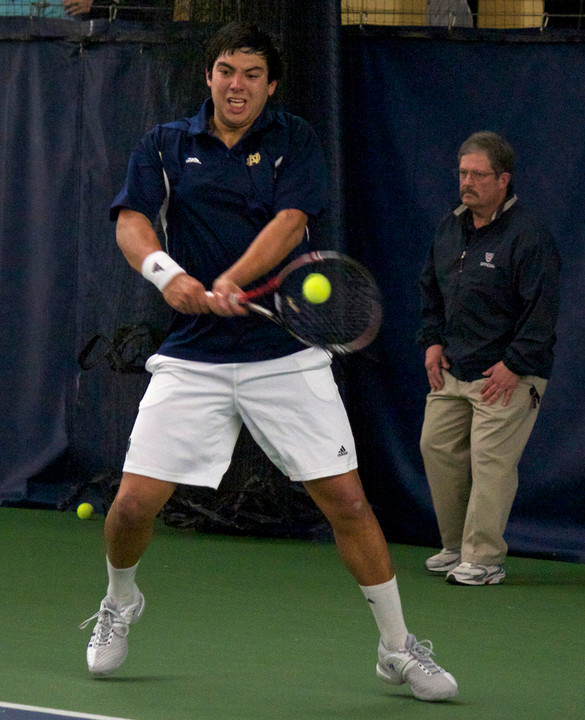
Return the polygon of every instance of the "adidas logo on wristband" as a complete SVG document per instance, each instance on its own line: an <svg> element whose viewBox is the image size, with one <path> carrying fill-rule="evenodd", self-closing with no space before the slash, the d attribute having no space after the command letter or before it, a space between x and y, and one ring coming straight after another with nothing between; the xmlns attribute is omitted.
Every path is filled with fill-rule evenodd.
<svg viewBox="0 0 585 720"><path fill-rule="evenodd" d="M171 258L168 254L162 251L156 251L148 255L143 261L141 270L143 277L151 282L162 292L172 279L177 275L186 272L183 268Z"/></svg>

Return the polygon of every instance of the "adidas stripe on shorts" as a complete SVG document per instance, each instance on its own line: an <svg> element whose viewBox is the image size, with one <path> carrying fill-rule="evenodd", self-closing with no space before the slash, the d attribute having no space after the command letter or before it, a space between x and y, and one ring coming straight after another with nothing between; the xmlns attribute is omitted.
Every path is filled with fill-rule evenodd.
<svg viewBox="0 0 585 720"><path fill-rule="evenodd" d="M146 366L152 377L142 401L130 439L124 471L176 483L217 488L230 463L233 451L243 421L272 462L293 481L305 481L344 473L357 467L355 444L347 415L332 374L330 356L324 350L309 348L292 355L270 360L236 364L217 364L188 361L157 354L148 359Z"/></svg>

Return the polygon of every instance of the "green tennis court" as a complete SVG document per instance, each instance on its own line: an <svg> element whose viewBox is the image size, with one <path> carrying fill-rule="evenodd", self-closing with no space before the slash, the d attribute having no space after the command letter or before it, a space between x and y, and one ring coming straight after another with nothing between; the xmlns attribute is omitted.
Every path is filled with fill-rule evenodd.
<svg viewBox="0 0 585 720"><path fill-rule="evenodd" d="M79 623L97 611L107 582L102 549L103 516L81 522L74 513L0 508L0 543L3 549L0 600L2 634L0 702L138 720L369 720L376 719L523 720L581 720L585 715L585 694L583 650L585 566L576 564L509 557L507 579L503 586L471 588L452 586L422 570L428 548L393 545L407 625L421 639L429 637L435 645L438 662L456 674L461 694L454 703L428 704L413 699L406 688L386 686L375 677L377 629L361 593L339 561L333 543L227 537L171 529L161 524L139 570L139 583L147 602L144 617L131 631L129 659L116 675L102 681L88 677L84 651L91 630L78 631Z"/></svg>

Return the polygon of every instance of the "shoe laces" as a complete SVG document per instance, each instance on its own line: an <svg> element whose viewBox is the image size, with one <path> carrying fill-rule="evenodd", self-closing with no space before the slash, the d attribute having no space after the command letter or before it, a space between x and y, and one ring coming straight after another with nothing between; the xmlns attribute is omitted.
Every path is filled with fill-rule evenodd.
<svg viewBox="0 0 585 720"><path fill-rule="evenodd" d="M92 639L93 644L98 645L107 645L110 641L114 628L114 624L118 624L127 631L129 623L117 610L103 605L100 610L79 625L79 629L84 630L93 620L97 620ZM124 635L123 630L120 634Z"/></svg>
<svg viewBox="0 0 585 720"><path fill-rule="evenodd" d="M468 562L461 562L459 565L459 569L467 571L470 571L474 569L474 568L478 566Z"/></svg>
<svg viewBox="0 0 585 720"><path fill-rule="evenodd" d="M432 658L433 652L433 645L431 641L427 639L427 640L418 641L413 636L411 646L407 645L407 649L427 672L432 673L442 672L442 668L436 664Z"/></svg>

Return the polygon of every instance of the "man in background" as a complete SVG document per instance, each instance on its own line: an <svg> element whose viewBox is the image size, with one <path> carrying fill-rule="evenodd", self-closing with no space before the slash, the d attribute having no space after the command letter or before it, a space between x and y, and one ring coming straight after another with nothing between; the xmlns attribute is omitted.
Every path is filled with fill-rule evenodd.
<svg viewBox="0 0 585 720"><path fill-rule="evenodd" d="M535 422L553 363L553 349L559 298L559 258L550 232L523 209L513 191L514 153L508 142L493 132L475 132L459 149L459 181L461 202L440 224L421 276L422 322L417 341L425 353L425 366L430 386L421 437L421 450L444 549L425 562L430 572L445 573L448 582L458 585L498 584L505 578L504 561L508 548L503 536L518 486L518 464Z"/></svg>

